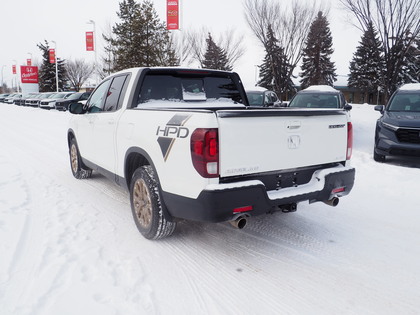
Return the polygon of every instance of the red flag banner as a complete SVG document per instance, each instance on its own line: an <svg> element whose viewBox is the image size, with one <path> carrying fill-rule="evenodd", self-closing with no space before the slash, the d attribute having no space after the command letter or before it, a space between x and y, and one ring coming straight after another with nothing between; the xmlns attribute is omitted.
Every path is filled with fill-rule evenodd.
<svg viewBox="0 0 420 315"><path fill-rule="evenodd" d="M170 30L178 30L179 28L179 5L178 0L167 0L167 29Z"/></svg>
<svg viewBox="0 0 420 315"><path fill-rule="evenodd" d="M21 82L24 83L38 83L38 67L34 66L20 66L21 72Z"/></svg>
<svg viewBox="0 0 420 315"><path fill-rule="evenodd" d="M16 65L12 65L12 74L16 74Z"/></svg>
<svg viewBox="0 0 420 315"><path fill-rule="evenodd" d="M56 60L55 53L55 49L49 49L49 59L50 63L55 63L55 58Z"/></svg>
<svg viewBox="0 0 420 315"><path fill-rule="evenodd" d="M94 51L94 33L92 32L86 32L86 51Z"/></svg>
<svg viewBox="0 0 420 315"><path fill-rule="evenodd" d="M31 59L27 59L27 66L31 66Z"/></svg>

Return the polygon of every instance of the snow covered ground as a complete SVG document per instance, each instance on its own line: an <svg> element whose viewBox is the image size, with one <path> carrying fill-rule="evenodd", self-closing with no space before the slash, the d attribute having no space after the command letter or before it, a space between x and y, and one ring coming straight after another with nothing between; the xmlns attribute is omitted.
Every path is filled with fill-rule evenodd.
<svg viewBox="0 0 420 315"><path fill-rule="evenodd" d="M159 241L148 241L139 234L131 217L128 193L98 174L87 180L77 180L72 177L69 164L66 132L69 113L0 104L0 314L61 314L283 314L420 314L420 162L395 159L385 164L373 162L372 155L375 119L380 115L369 105L355 105L351 113L354 126L354 143L353 164L357 169L355 188L350 195L341 199L336 209L321 203L299 205L297 212L251 218L245 230L236 230L227 223L213 224L182 222L172 237Z"/></svg>

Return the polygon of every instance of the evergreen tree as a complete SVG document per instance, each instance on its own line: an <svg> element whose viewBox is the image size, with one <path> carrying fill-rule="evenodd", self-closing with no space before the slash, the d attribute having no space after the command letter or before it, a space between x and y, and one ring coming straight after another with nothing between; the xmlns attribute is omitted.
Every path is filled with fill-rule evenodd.
<svg viewBox="0 0 420 315"><path fill-rule="evenodd" d="M36 46L42 51L42 56L43 60L41 66L39 70L39 88L40 92L52 92L57 91L56 84L56 67L54 63L50 63L49 58L49 44L46 39L44 44L40 43ZM58 86L61 91L65 90L67 87L65 61L64 59L58 59L57 57Z"/></svg>
<svg viewBox="0 0 420 315"><path fill-rule="evenodd" d="M419 64L418 55L416 59L416 53L418 54L418 50L416 51L416 41L411 38L411 34L408 32L399 37L390 39L394 41L388 53L388 61L386 65L386 69L384 79L387 89L385 92L390 95L398 88L405 83L418 82Z"/></svg>
<svg viewBox="0 0 420 315"><path fill-rule="evenodd" d="M123 0L120 4L120 11L116 13L121 21L112 28L113 36L108 37L104 36L109 55L113 56L114 62L112 71L116 71L132 67L149 66L168 66L178 64L169 34L169 30L166 30L165 23L160 21L151 1L147 0L140 4L132 0ZM113 64L110 61L109 65Z"/></svg>
<svg viewBox="0 0 420 315"><path fill-rule="evenodd" d="M401 79L402 83L420 83L420 35L417 39L413 39L412 43L406 43L407 54L405 54L403 69L402 73L403 75Z"/></svg>
<svg viewBox="0 0 420 315"><path fill-rule="evenodd" d="M283 48L279 46L278 40L275 37L271 27L269 25L267 32L267 42L265 46L266 53L262 65L260 65L260 80L258 81L258 85L270 90L273 90L278 95L280 99L286 99L287 92L295 92L294 85L290 77L290 66L288 62Z"/></svg>
<svg viewBox="0 0 420 315"><path fill-rule="evenodd" d="M412 58L412 65L413 81L411 82L416 82L420 83L420 34L411 46Z"/></svg>
<svg viewBox="0 0 420 315"><path fill-rule="evenodd" d="M109 36L102 34L102 36L106 44L105 43L104 50L105 54L102 58L102 69L98 69L99 75L101 79L105 79L104 78L112 73L115 67L115 50L113 44L114 39L113 38L111 33Z"/></svg>
<svg viewBox="0 0 420 315"><path fill-rule="evenodd" d="M206 51L204 55L204 59L202 63L202 68L213 69L231 71L232 67L228 64L228 60L226 52L215 43L210 33L209 32L206 42L207 46Z"/></svg>
<svg viewBox="0 0 420 315"><path fill-rule="evenodd" d="M302 78L301 83L303 89L311 85L328 85L332 86L337 76L335 72L336 71L334 63L330 59L333 52L332 45L332 36L329 27L329 23L324 15L320 12L318 12L318 16L311 25L307 39L305 43L306 46L303 51L303 58L302 71L300 74Z"/></svg>
<svg viewBox="0 0 420 315"><path fill-rule="evenodd" d="M368 94L377 92L378 88L382 86L382 77L384 70L384 65L382 53L382 46L377 35L377 33L372 24L370 23L363 35L360 44L357 49L350 64L350 75L348 81L349 86L359 88L363 93L363 102L368 101Z"/></svg>

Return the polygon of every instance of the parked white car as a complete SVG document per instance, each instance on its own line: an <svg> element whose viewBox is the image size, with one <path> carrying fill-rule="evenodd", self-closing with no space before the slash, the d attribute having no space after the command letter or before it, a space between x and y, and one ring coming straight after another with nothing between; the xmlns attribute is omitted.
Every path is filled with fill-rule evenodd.
<svg viewBox="0 0 420 315"><path fill-rule="evenodd" d="M55 105L56 101L61 99L65 99L74 93L75 92L59 92L51 95L47 98L40 100L39 105L40 108L47 109L55 109Z"/></svg>

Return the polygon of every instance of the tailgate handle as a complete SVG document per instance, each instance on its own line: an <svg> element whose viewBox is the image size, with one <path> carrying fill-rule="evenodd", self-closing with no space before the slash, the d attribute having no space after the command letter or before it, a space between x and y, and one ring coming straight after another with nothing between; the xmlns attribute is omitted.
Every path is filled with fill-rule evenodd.
<svg viewBox="0 0 420 315"><path fill-rule="evenodd" d="M301 126L301 121L289 121L287 124L287 129L290 130L290 131L299 129Z"/></svg>

